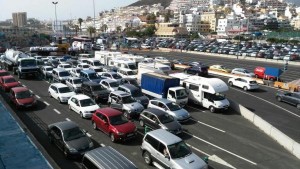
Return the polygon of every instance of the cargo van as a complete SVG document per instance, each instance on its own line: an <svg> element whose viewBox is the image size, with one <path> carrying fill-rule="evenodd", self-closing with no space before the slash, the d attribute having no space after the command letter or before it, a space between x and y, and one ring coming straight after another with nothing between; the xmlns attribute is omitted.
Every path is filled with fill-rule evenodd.
<svg viewBox="0 0 300 169"><path fill-rule="evenodd" d="M130 60L116 59L111 59L113 60L109 60L108 66L114 66L120 68L124 68L131 69L133 71L137 72L137 67L135 62Z"/></svg>
<svg viewBox="0 0 300 169"><path fill-rule="evenodd" d="M81 166L82 169L131 169L137 169L137 168L133 162L132 162L120 153L111 147L109 146L105 146L107 147L100 147L92 150L85 153L82 159Z"/></svg>
<svg viewBox="0 0 300 169"><path fill-rule="evenodd" d="M277 79L278 78L274 76L270 76L265 74L266 68L264 67L257 67L254 69L254 73L256 78L267 79L272 80L272 81Z"/></svg>

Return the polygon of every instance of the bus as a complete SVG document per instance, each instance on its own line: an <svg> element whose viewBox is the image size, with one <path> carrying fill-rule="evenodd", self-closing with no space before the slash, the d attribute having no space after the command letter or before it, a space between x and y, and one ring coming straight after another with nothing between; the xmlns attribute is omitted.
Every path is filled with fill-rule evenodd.
<svg viewBox="0 0 300 169"><path fill-rule="evenodd" d="M73 37L72 40L72 48L77 49L81 51L88 51L92 50L92 40L86 36L76 36L78 37Z"/></svg>

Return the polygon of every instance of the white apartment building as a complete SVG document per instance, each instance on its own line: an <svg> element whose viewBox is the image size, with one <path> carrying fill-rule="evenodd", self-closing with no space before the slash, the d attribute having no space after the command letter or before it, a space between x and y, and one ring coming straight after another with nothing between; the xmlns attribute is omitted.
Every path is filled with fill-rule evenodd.
<svg viewBox="0 0 300 169"><path fill-rule="evenodd" d="M218 35L225 36L230 36L237 35L248 30L248 19L244 18L237 17L237 16L232 13L225 18L221 18L218 20L217 29L216 31Z"/></svg>

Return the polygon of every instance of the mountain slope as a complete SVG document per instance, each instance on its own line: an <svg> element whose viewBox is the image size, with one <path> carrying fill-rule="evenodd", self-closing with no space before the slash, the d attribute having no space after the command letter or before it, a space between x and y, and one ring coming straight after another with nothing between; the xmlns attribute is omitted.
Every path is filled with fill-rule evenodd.
<svg viewBox="0 0 300 169"><path fill-rule="evenodd" d="M138 0L138 1L130 5L127 6L136 6L151 5L161 3L161 5L165 8L169 6L172 1L173 0Z"/></svg>

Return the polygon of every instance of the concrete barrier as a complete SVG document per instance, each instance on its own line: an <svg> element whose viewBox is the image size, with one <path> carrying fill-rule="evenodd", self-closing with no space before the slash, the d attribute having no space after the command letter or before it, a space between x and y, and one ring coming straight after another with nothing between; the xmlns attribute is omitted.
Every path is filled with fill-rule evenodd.
<svg viewBox="0 0 300 169"><path fill-rule="evenodd" d="M289 137L276 128L266 121L249 110L243 106L229 99L231 108L240 113L243 117L247 119L269 136L276 141L292 154L295 155L299 160L300 158L300 144Z"/></svg>

